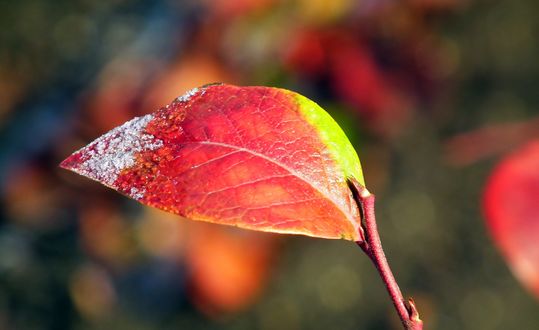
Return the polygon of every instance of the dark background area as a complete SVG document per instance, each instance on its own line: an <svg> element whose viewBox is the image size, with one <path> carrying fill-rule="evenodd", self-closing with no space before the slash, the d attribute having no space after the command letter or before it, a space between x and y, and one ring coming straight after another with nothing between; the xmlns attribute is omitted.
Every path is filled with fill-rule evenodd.
<svg viewBox="0 0 539 330"><path fill-rule="evenodd" d="M238 0L170 1L116 0L34 1L0 1L0 329L399 329L399 322L376 271L356 245L346 242L258 233L187 221L140 205L96 183L58 168L57 164L75 150L128 119L154 111L190 89L211 82L284 87L308 96L327 110L345 130L359 153L369 190L377 195L377 218L386 253L405 296L414 296L427 329L539 329L539 304L511 274L488 234L481 212L481 194L492 166L504 155L539 134L539 19L539 2L531 0L513 1L479 0L335 0Z"/></svg>

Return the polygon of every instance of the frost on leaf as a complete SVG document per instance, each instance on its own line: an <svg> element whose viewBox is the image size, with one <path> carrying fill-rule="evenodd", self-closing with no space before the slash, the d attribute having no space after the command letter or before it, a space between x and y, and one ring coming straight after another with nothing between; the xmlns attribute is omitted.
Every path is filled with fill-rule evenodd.
<svg viewBox="0 0 539 330"><path fill-rule="evenodd" d="M176 100L178 102L187 102L195 95L200 92L202 96L204 93L204 89L194 88L193 88L181 96L177 97Z"/></svg>
<svg viewBox="0 0 539 330"><path fill-rule="evenodd" d="M346 181L349 176L362 182L361 166L357 155L343 132L325 111L313 102L291 91L267 87L242 87L220 84L212 84L193 89L150 115L135 119L111 131L71 156L62 163L63 167L102 183L145 204L195 220L231 225L249 229L337 239L342 238L356 241L361 238L358 229L360 223L359 212Z"/></svg>
<svg viewBox="0 0 539 330"><path fill-rule="evenodd" d="M152 135L145 133L145 126L154 118L151 114L141 117L137 117L114 129L97 139L86 147L76 152L71 156L62 162L61 166L72 170L77 173L102 183L112 188L116 180L122 171L135 165L135 155L141 152L154 150L163 146L163 142ZM142 197L143 191L132 191L133 198Z"/></svg>

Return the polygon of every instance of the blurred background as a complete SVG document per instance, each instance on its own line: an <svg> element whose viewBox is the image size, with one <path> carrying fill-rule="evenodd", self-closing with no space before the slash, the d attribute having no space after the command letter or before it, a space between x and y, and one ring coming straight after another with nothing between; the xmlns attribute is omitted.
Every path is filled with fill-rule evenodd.
<svg viewBox="0 0 539 330"><path fill-rule="evenodd" d="M481 199L488 177L497 163L539 135L539 1L513 0L203 0L199 1L91 0L9 0L0 2L0 329L400 329L399 322L377 273L358 247L349 242L257 233L192 222L141 205L91 181L58 168L57 164L72 152L130 118L152 112L193 87L212 82L285 87L308 96L330 112L350 137L362 160L368 188L377 195L377 217L386 253L405 296L414 296L427 329L539 329L539 301L513 277L485 224ZM539 188L527 196L539 204Z"/></svg>

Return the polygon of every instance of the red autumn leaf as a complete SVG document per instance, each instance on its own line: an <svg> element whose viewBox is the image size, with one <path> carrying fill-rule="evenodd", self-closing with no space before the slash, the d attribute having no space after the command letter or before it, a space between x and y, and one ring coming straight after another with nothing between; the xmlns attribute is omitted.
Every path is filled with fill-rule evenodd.
<svg viewBox="0 0 539 330"><path fill-rule="evenodd" d="M344 133L328 114L315 103L296 93L281 89L265 87L240 87L228 85L211 85L193 90L152 114L136 118L109 132L63 161L61 166L100 182L143 203L193 219L264 231L305 235L326 238L342 238L360 241L358 210L347 184L347 178L354 178L364 185L358 157Z"/></svg>
<svg viewBox="0 0 539 330"><path fill-rule="evenodd" d="M494 170L488 181L483 198L483 206L487 224L493 236L495 242L502 252L515 276L532 292L539 298L539 140L534 140L505 158Z"/></svg>

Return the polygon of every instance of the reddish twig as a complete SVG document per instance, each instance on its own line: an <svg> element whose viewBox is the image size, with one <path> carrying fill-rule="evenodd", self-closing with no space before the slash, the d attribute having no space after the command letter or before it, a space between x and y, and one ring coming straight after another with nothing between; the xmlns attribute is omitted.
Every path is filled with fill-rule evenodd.
<svg viewBox="0 0 539 330"><path fill-rule="evenodd" d="M383 250L377 228L375 216L375 196L364 187L356 181L351 181L351 187L356 201L362 212L362 234L363 240L356 242L372 261L381 276L387 290L401 320L406 330L423 330L423 322L420 320L418 312L414 302L411 298L406 303L398 285L389 266Z"/></svg>

